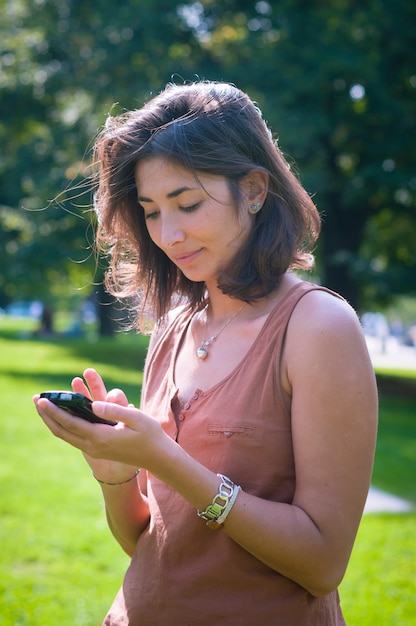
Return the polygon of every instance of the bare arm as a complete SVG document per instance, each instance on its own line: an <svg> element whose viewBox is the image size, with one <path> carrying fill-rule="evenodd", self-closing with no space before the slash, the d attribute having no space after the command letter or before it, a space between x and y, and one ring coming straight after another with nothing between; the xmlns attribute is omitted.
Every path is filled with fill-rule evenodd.
<svg viewBox="0 0 416 626"><path fill-rule="evenodd" d="M321 292L313 292L302 299L296 308L289 327L283 362L284 386L292 396L292 422L296 472L296 491L292 506L250 501L248 496L239 498L227 525L227 532L240 544L267 564L303 586L315 595L322 595L336 587L344 575L363 510L371 477L377 426L377 395L374 375L360 326L354 312L343 302ZM258 517L263 520L259 529Z"/></svg>
<svg viewBox="0 0 416 626"><path fill-rule="evenodd" d="M102 491L104 499L107 521L110 529L113 535L126 553L131 556L134 552L137 541L141 533L147 525L149 520L149 512L146 499L142 493L139 486L140 478L136 478L120 485L107 485L101 484Z"/></svg>
<svg viewBox="0 0 416 626"><path fill-rule="evenodd" d="M113 535L127 554L132 555L141 532L147 527L150 517L149 509L147 503L145 469L137 479L117 485L108 485L100 483L105 504L106 516L109 527ZM88 388L82 379L74 379L73 386L76 391L89 395L98 400L103 399L112 401L123 406L127 406L127 400L121 390L114 390L106 395L104 384L100 376L93 369L84 371L84 377L87 382ZM118 481L115 477L121 471L122 475L126 477L126 472L130 472L129 477L133 475L136 466L129 466L104 461L105 467L99 467L100 477L105 473L107 482ZM159 338L164 333L165 325L158 325L152 334L149 345L147 358L149 358ZM103 463L99 460L87 459L91 465ZM175 310L170 314L175 317ZM121 482L126 480L119 476Z"/></svg>

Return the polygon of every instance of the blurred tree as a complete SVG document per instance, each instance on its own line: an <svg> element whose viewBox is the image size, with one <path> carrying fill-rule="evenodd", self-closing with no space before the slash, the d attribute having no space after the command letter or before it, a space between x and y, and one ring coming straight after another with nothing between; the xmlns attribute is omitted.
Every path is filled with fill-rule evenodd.
<svg viewBox="0 0 416 626"><path fill-rule="evenodd" d="M102 299L102 268L96 269L96 260L88 245L93 240L87 208L91 206L89 150L96 131L103 123L107 114L141 105L151 90L159 90L178 69L192 74L191 65L198 66L198 57L204 54L191 32L184 27L173 3L159 0L120 0L116 6L107 0L97 0L93 5L77 0L37 0L33 3L26 0L0 0L2 19L0 26L0 140L3 148L0 165L0 305L18 297L41 298L48 303L80 288L96 289L99 303ZM105 296L105 311L112 320L114 312ZM100 315L105 334L110 332L109 326Z"/></svg>
<svg viewBox="0 0 416 626"><path fill-rule="evenodd" d="M88 247L92 236L87 208L92 202L86 179L89 175L89 149L96 131L108 114L139 106L154 92L158 91L170 80L193 80L197 77L232 81L256 99L273 129L278 132L281 148L298 165L306 188L312 193L324 217L323 235L318 250L319 270L324 283L344 294L357 308L386 300L394 293L415 293L416 254L413 243L415 231L415 156L412 143L415 127L415 53L413 37L416 9L413 0L370 0L364 5L356 0L282 0L275 2L241 0L185 2L162 0L119 0L116 6L108 0L86 3L81 0L0 0L0 144L0 299L42 294L51 299L68 291L69 284L77 289L101 281L100 270L95 277L96 261ZM49 202L59 194L59 202Z"/></svg>
<svg viewBox="0 0 416 626"><path fill-rule="evenodd" d="M82 265L75 265L74 261L81 261L87 256L85 235L87 223L81 212L74 206L70 212L61 210L57 205L49 202L59 191L64 189L80 165L82 154L81 142L85 135L65 113L66 109L59 90L51 95L48 87L60 69L58 62L50 58L44 59L48 36L36 10L42 11L42 7L22 2L11 2L3 0L1 4L2 18L0 26L1 69L0 74L0 136L2 144L2 157L0 161L0 260L2 271L0 278L0 291L4 299L38 297L50 303L57 296L68 292L69 282L80 274L82 283L86 280Z"/></svg>

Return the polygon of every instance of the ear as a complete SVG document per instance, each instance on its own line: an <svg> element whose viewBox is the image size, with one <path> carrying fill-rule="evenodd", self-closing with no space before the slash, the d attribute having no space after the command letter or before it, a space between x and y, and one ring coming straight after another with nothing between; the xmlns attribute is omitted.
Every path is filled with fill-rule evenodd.
<svg viewBox="0 0 416 626"><path fill-rule="evenodd" d="M266 171L259 169L253 169L241 180L241 192L249 207L258 203L262 206L266 198L268 190L269 180L269 176Z"/></svg>

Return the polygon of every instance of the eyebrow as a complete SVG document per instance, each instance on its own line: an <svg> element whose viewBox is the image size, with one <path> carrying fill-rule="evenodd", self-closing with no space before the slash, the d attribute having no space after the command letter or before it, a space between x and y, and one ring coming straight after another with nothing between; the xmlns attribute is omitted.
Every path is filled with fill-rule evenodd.
<svg viewBox="0 0 416 626"><path fill-rule="evenodd" d="M186 186L177 189L167 194L166 197L169 199L174 198L178 196L184 192L189 191L196 189L197 188L193 188L187 187ZM153 202L152 198L148 198L143 196L138 196L138 200L141 202Z"/></svg>

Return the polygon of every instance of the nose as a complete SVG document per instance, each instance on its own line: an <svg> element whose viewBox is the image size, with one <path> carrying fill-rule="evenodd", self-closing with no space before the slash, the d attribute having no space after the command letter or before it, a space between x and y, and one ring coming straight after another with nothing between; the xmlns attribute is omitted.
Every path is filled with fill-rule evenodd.
<svg viewBox="0 0 416 626"><path fill-rule="evenodd" d="M174 216L165 216L161 218L160 240L162 247L170 248L174 247L178 243L182 242L185 238L185 234L178 221Z"/></svg>

